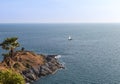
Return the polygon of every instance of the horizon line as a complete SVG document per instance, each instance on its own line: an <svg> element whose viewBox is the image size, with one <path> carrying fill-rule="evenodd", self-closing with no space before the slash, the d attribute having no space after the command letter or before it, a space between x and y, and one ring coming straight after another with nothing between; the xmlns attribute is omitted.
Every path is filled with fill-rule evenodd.
<svg viewBox="0 0 120 84"><path fill-rule="evenodd" d="M70 24L68 23L75 24L81 24L82 23L82 24L86 23L90 24L88 23L120 23L120 22L2 22L0 24Z"/></svg>

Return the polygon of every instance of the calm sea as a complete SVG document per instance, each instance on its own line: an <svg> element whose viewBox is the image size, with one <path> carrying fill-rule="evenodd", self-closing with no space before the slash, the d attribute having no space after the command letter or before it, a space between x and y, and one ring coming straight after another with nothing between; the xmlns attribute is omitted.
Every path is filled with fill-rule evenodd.
<svg viewBox="0 0 120 84"><path fill-rule="evenodd" d="M6 37L10 37L17 36L21 45L21 47L25 47L26 51L27 50L35 51L36 53L51 54L56 54L61 55L60 62L65 64L66 69L62 70L59 70L56 74L47 76L41 78L32 84L120 84L120 24L0 24L0 42L2 42ZM69 34L71 36L73 40L69 41L68 42L68 38ZM3 52L4 52L1 48L0 50L0 55L2 51ZM0 60L2 60L2 57L0 57Z"/></svg>

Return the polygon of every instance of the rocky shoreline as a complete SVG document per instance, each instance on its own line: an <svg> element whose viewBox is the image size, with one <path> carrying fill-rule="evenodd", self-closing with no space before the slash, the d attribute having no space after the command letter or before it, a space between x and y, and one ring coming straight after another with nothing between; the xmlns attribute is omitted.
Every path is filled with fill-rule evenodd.
<svg viewBox="0 0 120 84"><path fill-rule="evenodd" d="M45 76L52 74L54 74L57 70L62 69L64 69L64 66L59 62L58 58L55 57L58 55L50 55L46 56L42 54L37 54L31 51L16 51L13 57L12 58L8 57L5 58L0 64L0 71L2 71L10 69L16 72L21 74L23 77L26 83L27 84L29 84L39 79L40 77Z"/></svg>
<svg viewBox="0 0 120 84"><path fill-rule="evenodd" d="M49 55L45 57L45 59L46 63L44 65L40 66L39 65L36 67L32 67L26 70L22 71L22 73L21 73L25 79L26 82L29 83L33 82L40 78L40 77L45 76L50 74L54 74L57 70L66 68L61 64L59 63L58 59L55 58L55 55Z"/></svg>

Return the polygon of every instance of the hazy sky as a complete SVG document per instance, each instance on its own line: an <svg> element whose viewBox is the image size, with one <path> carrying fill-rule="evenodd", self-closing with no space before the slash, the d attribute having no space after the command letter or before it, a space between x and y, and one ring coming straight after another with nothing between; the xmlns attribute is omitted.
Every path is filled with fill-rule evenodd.
<svg viewBox="0 0 120 84"><path fill-rule="evenodd" d="M20 23L28 22L29 23L34 22L32 23L38 22L36 23L60 22L60 23L67 22L120 22L120 0L0 0L0 23Z"/></svg>

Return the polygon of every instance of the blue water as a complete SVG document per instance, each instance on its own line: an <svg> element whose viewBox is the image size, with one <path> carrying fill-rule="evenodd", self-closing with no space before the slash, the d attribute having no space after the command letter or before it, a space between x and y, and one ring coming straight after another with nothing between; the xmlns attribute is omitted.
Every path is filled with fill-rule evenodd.
<svg viewBox="0 0 120 84"><path fill-rule="evenodd" d="M1 42L7 37L11 37L15 36L19 37L19 41L21 45L21 47L25 47L26 51L27 50L35 51L36 53L51 54L56 54L61 55L60 61L65 64L66 69L62 70L59 70L56 74L47 76L41 78L32 84L120 84L120 24L0 24L0 42ZM70 41L67 40L69 35L74 39ZM3 52L2 48L1 50L0 48L0 52ZM0 57L0 60L2 60L2 57Z"/></svg>

